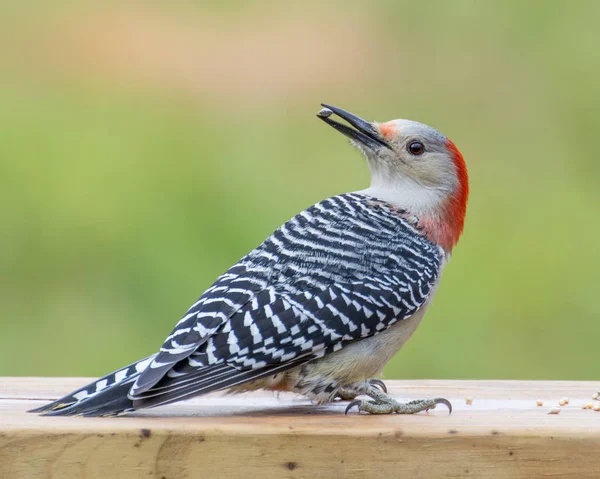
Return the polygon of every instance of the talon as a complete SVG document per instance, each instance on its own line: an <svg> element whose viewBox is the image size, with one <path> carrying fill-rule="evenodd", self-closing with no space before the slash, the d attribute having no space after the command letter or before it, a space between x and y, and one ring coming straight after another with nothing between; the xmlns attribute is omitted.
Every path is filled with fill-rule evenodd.
<svg viewBox="0 0 600 479"><path fill-rule="evenodd" d="M385 384L382 380L378 379L371 379L367 382L369 382L369 384L375 387L378 387L382 392L387 393L387 388Z"/></svg>
<svg viewBox="0 0 600 479"><path fill-rule="evenodd" d="M440 404L442 404L446 406L449 410L449 414L453 413L452 412L452 405L447 399L443 398L436 398L435 400L434 398L435 405Z"/></svg>
<svg viewBox="0 0 600 479"><path fill-rule="evenodd" d="M351 401L345 410L345 415L347 415L350 410L355 406L357 406L358 412L360 412L361 404L362 406L362 401L360 400L353 400L355 401Z"/></svg>

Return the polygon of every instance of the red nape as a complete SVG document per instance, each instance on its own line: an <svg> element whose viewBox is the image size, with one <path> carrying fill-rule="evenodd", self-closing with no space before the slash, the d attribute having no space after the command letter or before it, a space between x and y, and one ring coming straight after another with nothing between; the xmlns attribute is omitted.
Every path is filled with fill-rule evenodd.
<svg viewBox="0 0 600 479"><path fill-rule="evenodd" d="M438 216L430 216L422 217L419 226L423 228L430 240L441 246L449 253L457 243L463 231L469 190L468 174L466 164L462 155L458 149L451 140L447 140L447 147L450 153L455 166L458 180L458 185L455 192L448 198L442 208L442 213Z"/></svg>

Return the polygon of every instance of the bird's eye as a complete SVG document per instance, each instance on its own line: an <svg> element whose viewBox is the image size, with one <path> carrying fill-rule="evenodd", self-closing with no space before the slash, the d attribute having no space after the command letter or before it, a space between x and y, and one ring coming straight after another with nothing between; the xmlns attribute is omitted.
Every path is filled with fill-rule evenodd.
<svg viewBox="0 0 600 479"><path fill-rule="evenodd" d="M421 155L424 151L425 149L424 144L418 141L414 141L409 144L407 149L411 154L416 156Z"/></svg>

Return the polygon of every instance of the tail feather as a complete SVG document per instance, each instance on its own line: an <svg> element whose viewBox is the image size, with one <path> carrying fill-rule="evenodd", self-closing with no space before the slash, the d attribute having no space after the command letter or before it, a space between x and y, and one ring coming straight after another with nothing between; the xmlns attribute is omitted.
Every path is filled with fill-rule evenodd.
<svg viewBox="0 0 600 479"><path fill-rule="evenodd" d="M216 364L202 367L195 371L191 370L186 374L179 376L165 376L152 388L138 395L131 395L132 387L140 375L153 359L153 356L147 358L108 375L68 395L42 407L29 411L51 416L109 416L144 408L156 407L195 396L225 389L282 372L310 360L310 354L288 362L259 369L241 370L226 364Z"/></svg>
<svg viewBox="0 0 600 479"><path fill-rule="evenodd" d="M91 417L98 416L111 416L116 415L133 410L133 401L128 398L127 394L139 373L129 379L113 386L95 395L65 407L48 411L43 414L47 416L72 416L79 415Z"/></svg>
<svg viewBox="0 0 600 479"><path fill-rule="evenodd" d="M164 378L158 384L159 388L146 391L139 396L132 396L134 409L151 408L163 405L216 391L224 390L240 384L267 377L292 368L307 361L307 358L303 357L289 362L265 368L252 370L239 370L231 366L223 365L215 365L202 368L202 375L191 382L177 381L171 382L169 378Z"/></svg>
<svg viewBox="0 0 600 479"><path fill-rule="evenodd" d="M154 355L136 362L124 368L122 368L99 379L55 401L29 411L33 413L48 413L52 415L69 414L67 410L73 411L76 406L83 406L84 403L88 404L94 398L98 398L98 400L111 400L116 392L124 389L123 387L115 388L115 386L126 385L128 389L124 392L124 397L127 398L127 393L132 384L135 380L154 358Z"/></svg>

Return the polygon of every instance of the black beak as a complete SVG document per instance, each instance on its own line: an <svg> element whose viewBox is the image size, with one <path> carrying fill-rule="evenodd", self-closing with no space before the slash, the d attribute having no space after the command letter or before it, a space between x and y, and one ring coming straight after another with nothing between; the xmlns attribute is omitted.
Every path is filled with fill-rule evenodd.
<svg viewBox="0 0 600 479"><path fill-rule="evenodd" d="M342 109L328 105L322 104L324 108L317 115L319 118L346 136L373 150L379 149L383 147L392 149L390 145L382 139L371 123L362 119L357 116ZM354 127L354 129L346 125L333 120L328 117L334 113Z"/></svg>

